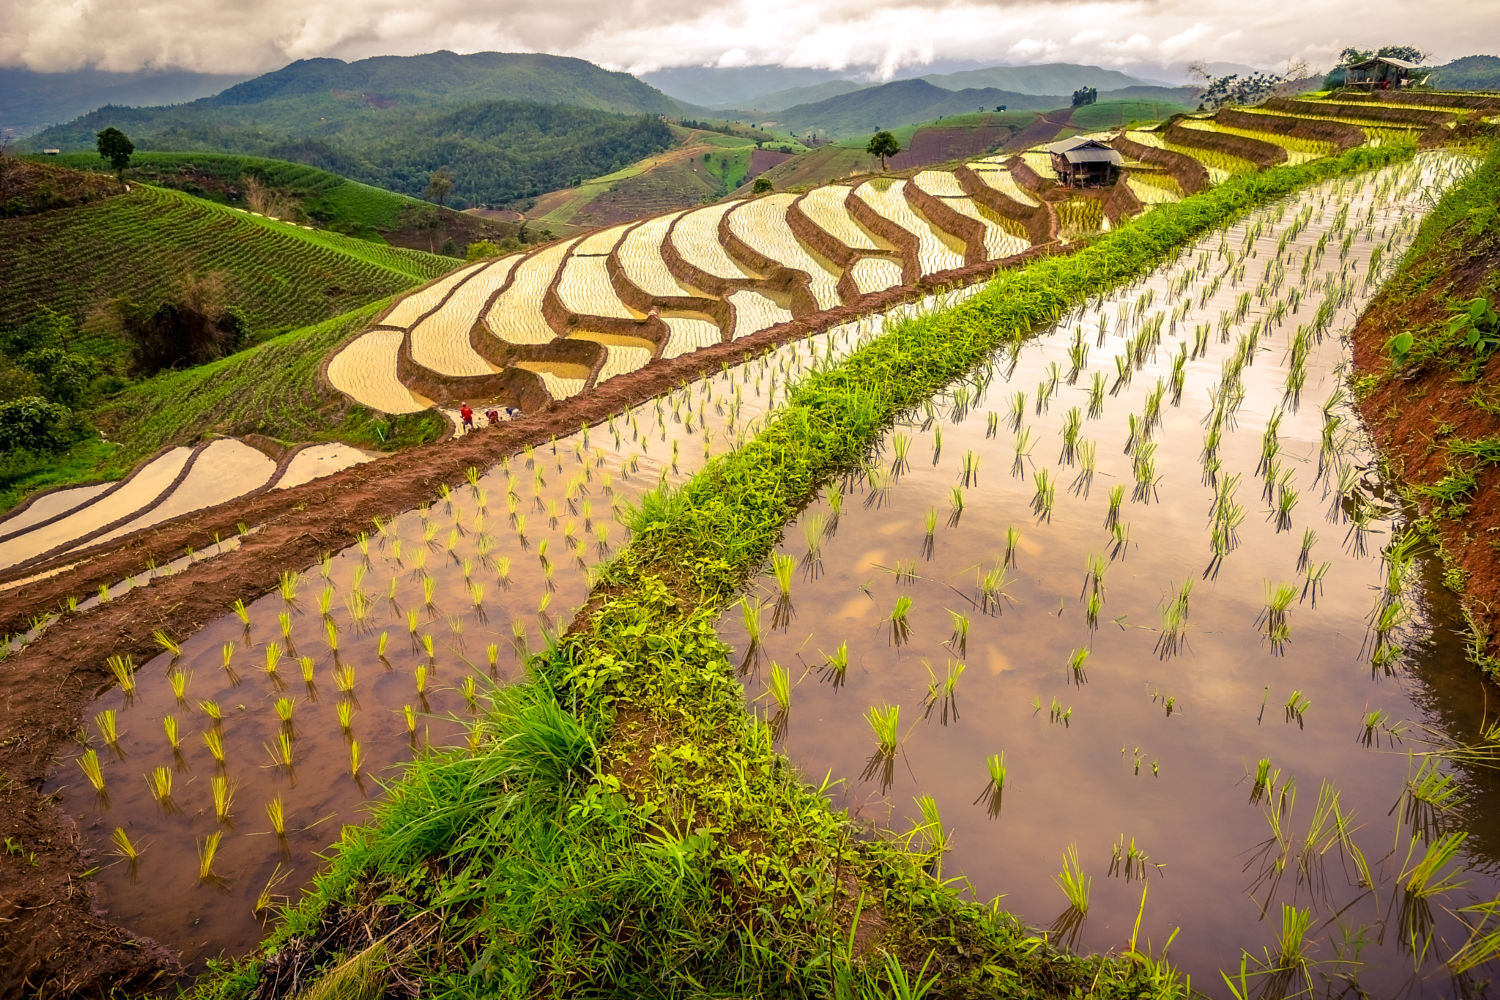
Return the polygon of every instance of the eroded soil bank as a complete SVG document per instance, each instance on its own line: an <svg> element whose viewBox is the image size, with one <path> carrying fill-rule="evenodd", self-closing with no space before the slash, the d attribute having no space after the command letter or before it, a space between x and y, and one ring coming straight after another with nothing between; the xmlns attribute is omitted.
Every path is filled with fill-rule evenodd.
<svg viewBox="0 0 1500 1000"><path fill-rule="evenodd" d="M1500 150L1492 150L1474 176L1430 215L1406 262L1373 301L1354 329L1355 388L1360 414L1376 442L1395 482L1417 507L1444 551L1448 584L1460 590L1473 631L1473 649L1489 673L1495 674L1500 646L1500 476L1500 332L1491 320L1453 325L1459 307L1482 297L1493 307L1500 294Z"/></svg>

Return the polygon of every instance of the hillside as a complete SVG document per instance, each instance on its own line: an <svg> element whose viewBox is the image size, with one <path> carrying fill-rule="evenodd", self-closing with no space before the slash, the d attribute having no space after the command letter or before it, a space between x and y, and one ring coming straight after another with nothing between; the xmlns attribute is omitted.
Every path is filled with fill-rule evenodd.
<svg viewBox="0 0 1500 1000"><path fill-rule="evenodd" d="M218 306L239 312L253 339L319 321L438 276L457 265L451 258L391 247L259 217L175 191L134 183L127 192L71 208L0 220L0 243L7 247L10 264L0 303L0 328L17 326L45 307L84 323L87 352L108 358L124 349L104 315L106 304L120 296L147 307L180 296L185 282L211 280L221 287Z"/></svg>
<svg viewBox="0 0 1500 1000"><path fill-rule="evenodd" d="M502 240L515 238L516 226L494 222L355 181L312 166L261 157L197 152L193 153L145 153L132 156L130 179L179 190L192 195L367 240L433 252L451 243L450 251L461 254L467 245L479 239ZM49 160L80 171L106 171L108 166L94 153L73 153Z"/></svg>
<svg viewBox="0 0 1500 1000"><path fill-rule="evenodd" d="M797 134L812 133L837 138L867 136L879 129L890 129L1003 107L1010 111L1068 109L1071 92L1051 95L1024 94L990 88L949 90L924 80L905 80L865 89L813 103L788 108L775 115L777 126ZM1138 85L1099 93L1100 105L1120 100L1156 105L1144 117L1160 118L1175 111L1191 109L1191 88L1173 88Z"/></svg>
<svg viewBox="0 0 1500 1000"><path fill-rule="evenodd" d="M744 109L771 112L779 111L798 105L818 102L869 88L875 85L840 79L807 86L794 87L753 98L750 104L744 105ZM723 108L733 108L734 104L725 104Z"/></svg>
<svg viewBox="0 0 1500 1000"><path fill-rule="evenodd" d="M792 89L811 87L840 79L844 73L818 68L770 65L736 67L686 66L669 67L640 74L640 79L649 85L680 101L704 107L750 107L762 96Z"/></svg>
<svg viewBox="0 0 1500 1000"><path fill-rule="evenodd" d="M97 132L110 125L126 131L140 151L211 151L273 157L316 166L370 184L420 198L434 169L448 169L455 178L450 198L454 207L503 202L556 189L572 179L615 171L670 144L670 137L655 115L679 109L677 103L628 75L609 72L580 60L537 55L435 53L416 57L385 57L349 63L329 59L307 60L237 85L214 97L176 106L145 108L105 107L32 137L28 149L93 150Z"/></svg>
<svg viewBox="0 0 1500 1000"><path fill-rule="evenodd" d="M1433 70L1427 83L1434 88L1456 90L1500 90L1500 57L1492 55L1472 55L1456 59Z"/></svg>
<svg viewBox="0 0 1500 1000"><path fill-rule="evenodd" d="M61 72L38 72L18 67L0 67L0 131L11 129L15 138L23 138L54 124L70 120L106 104L134 106L176 104L211 95L245 79L245 75L202 74L176 70L121 73L90 69Z"/></svg>
<svg viewBox="0 0 1500 1000"><path fill-rule="evenodd" d="M1096 66L1065 63L1052 63L1022 66L998 66L975 70L922 76L921 80L949 90L996 89L1037 96L1067 94L1078 88L1091 87L1103 91L1141 85L1147 82L1118 71L1104 69Z"/></svg>
<svg viewBox="0 0 1500 1000"><path fill-rule="evenodd" d="M676 102L628 74L608 71L581 59L534 53L478 53L467 55L443 51L413 56L379 56L350 63L328 58L302 60L239 84L197 103L222 109L309 97L326 97L345 104L385 108L469 104L500 100L562 105L631 114L671 113L679 110Z"/></svg>
<svg viewBox="0 0 1500 1000"><path fill-rule="evenodd" d="M143 109L104 108L33 138L31 149L51 145L67 150L92 151L97 132L110 125L122 129L144 151L212 151L273 157L315 166L366 183L420 198L433 171L446 168L454 178L449 202L456 208L504 202L558 188L573 178L616 170L671 144L668 126L653 117L626 117L609 112L543 104L501 101L455 107L444 105L425 109L353 105L323 94L222 107L197 102L179 107Z"/></svg>
<svg viewBox="0 0 1500 1000"><path fill-rule="evenodd" d="M920 80L903 80L861 90L817 102L787 108L776 116L778 126L795 134L812 133L838 138L935 120L947 115L993 110L1002 105L1009 110L1045 109L1068 103L1055 97L1041 97L989 89L948 90Z"/></svg>

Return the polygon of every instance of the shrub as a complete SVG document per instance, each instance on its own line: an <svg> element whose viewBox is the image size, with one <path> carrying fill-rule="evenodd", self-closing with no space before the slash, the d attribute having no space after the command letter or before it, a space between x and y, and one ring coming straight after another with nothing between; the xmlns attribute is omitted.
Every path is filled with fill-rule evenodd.
<svg viewBox="0 0 1500 1000"><path fill-rule="evenodd" d="M483 239L469 243L465 252L465 260L472 261L496 257L502 253L501 248L491 240Z"/></svg>
<svg viewBox="0 0 1500 1000"><path fill-rule="evenodd" d="M40 454L62 452L86 435L88 429L86 423L70 409L37 396L29 396L0 404L0 453L27 451Z"/></svg>

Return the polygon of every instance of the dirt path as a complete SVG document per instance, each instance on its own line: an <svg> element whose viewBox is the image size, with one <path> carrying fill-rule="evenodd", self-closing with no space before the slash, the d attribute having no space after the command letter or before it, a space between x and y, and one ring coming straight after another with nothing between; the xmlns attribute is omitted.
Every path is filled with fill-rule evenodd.
<svg viewBox="0 0 1500 1000"><path fill-rule="evenodd" d="M521 449L596 423L667 390L778 345L946 287L966 284L1057 250L1043 246L998 264L990 262L938 276L939 281L871 296L858 308L844 307L646 367L520 421L404 451L300 486L189 514L78 556L72 569L7 593L0 619L3 631L15 631L36 616L145 569L149 558L162 563L236 533L238 523L260 526L236 549L199 562L101 605L62 617L26 649L0 662L0 834L7 846L0 867L0 1000L30 996L104 996L117 987L134 995L156 983L169 985L179 973L171 955L149 941L137 941L95 911L86 869L115 859L85 857L69 820L39 793L52 762L82 725L84 710L113 683L105 664L109 655L129 653L140 660L159 650L151 632L161 628L180 641L229 612L234 599L249 601L274 589L281 571L313 565L322 554L350 546L375 517L388 518L436 497L440 483L461 484L469 467L485 469Z"/></svg>

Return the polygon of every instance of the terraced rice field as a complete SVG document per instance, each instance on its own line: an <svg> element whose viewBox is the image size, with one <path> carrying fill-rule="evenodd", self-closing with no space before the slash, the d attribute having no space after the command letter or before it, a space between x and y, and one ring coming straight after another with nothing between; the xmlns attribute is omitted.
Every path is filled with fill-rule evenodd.
<svg viewBox="0 0 1500 1000"><path fill-rule="evenodd" d="M905 197L906 180L879 179L862 183L853 194L879 216L912 236L917 244L917 258L921 273L925 276L960 268L965 264L961 241L953 235L944 233L916 213Z"/></svg>
<svg viewBox="0 0 1500 1000"><path fill-rule="evenodd" d="M964 269L968 253L996 262L1031 248L1030 234L1047 230L1066 243L1106 231L1116 222L1095 198L1059 198L1048 152L1038 147L1019 157L1042 181L1035 192L1017 182L1008 156L985 157L965 165L982 184L1013 202L1004 215L968 195L959 172L924 169L911 178L880 177L856 185L829 184L800 195L779 192L759 199L730 201L609 228L487 265L471 265L400 301L377 323L377 331L351 342L328 366L329 381L354 399L381 412L408 413L431 404L396 377L396 359L405 346L413 362L434 376L421 386L450 385L442 404L477 395L464 380L498 375L500 366L469 344L472 329L494 338L512 373L531 373L505 391L543 399L574 395L596 383L651 364L789 322L816 323L818 314L857 298L899 287L914 276L929 278ZM1170 142L1158 131L1132 130L1123 134L1140 144L1181 154L1203 165L1214 184L1257 168L1240 156ZM1334 144L1219 124L1213 118L1187 118L1183 127L1260 140L1285 148L1293 164L1333 152ZM1161 166L1131 165L1123 181L1145 207L1178 200L1183 189ZM555 341L592 331L635 336L639 343L595 353L585 367L574 354L560 369ZM934 198L980 230L944 216L953 233L916 206ZM1304 100L1308 118L1346 119L1348 109ZM978 247L965 246L981 230Z"/></svg>
<svg viewBox="0 0 1500 1000"><path fill-rule="evenodd" d="M727 216L730 231L751 248L781 265L807 275L811 292L820 309L829 309L841 304L836 285L840 273L829 264L812 253L796 237L786 222L786 210L799 196L787 193L779 193L740 203Z"/></svg>
<svg viewBox="0 0 1500 1000"><path fill-rule="evenodd" d="M1344 995L1460 998L1488 994L1496 954L1469 979L1454 960L1471 935L1465 914L1487 913L1500 886L1499 783L1493 766L1462 751L1494 722L1460 642L1451 599L1413 560L1422 543L1385 487L1348 396L1349 331L1439 193L1472 167L1466 158L1435 152L1398 166L1313 187L1205 238L1143 280L1067 312L1051 331L994 358L941 396L899 418L880 447L787 526L767 570L720 621L754 710L806 779L825 781L836 801L878 827L905 832L937 877L965 882L1077 953L1105 953L1140 934L1211 998L1322 996ZM1284 979L1288 940L1297 947L1296 979Z"/></svg>
<svg viewBox="0 0 1500 1000"><path fill-rule="evenodd" d="M0 570L17 566L47 554L81 550L112 541L186 513L225 503L259 490L288 488L369 460L365 453L343 444L317 445L298 449L278 472L278 463L258 449L235 439L222 437L195 448L179 447L167 450L119 482L69 488L42 495L17 514L0 521Z"/></svg>

